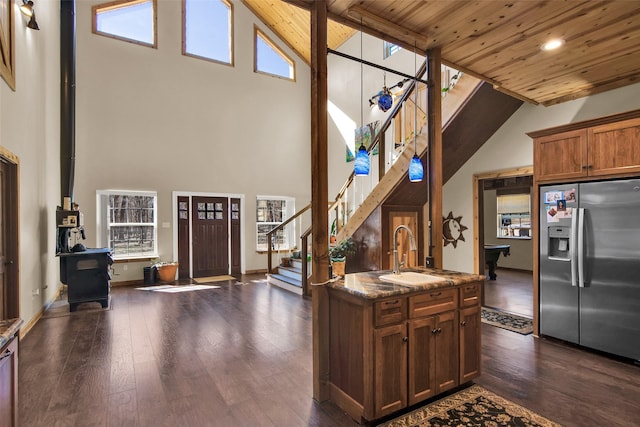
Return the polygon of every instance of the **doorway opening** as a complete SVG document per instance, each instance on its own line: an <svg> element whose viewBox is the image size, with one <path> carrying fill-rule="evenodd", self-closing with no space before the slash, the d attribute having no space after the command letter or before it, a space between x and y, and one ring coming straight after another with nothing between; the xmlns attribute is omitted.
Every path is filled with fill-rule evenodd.
<svg viewBox="0 0 640 427"><path fill-rule="evenodd" d="M532 211L533 204L530 198L533 192L533 167L528 167L474 175L474 233L477 244L475 248L476 272L486 276L482 302L484 306L528 317L536 317L534 305L533 278L533 268Z"/></svg>
<svg viewBox="0 0 640 427"><path fill-rule="evenodd" d="M178 277L184 279L244 273L244 253L242 249L244 238L244 228L242 219L244 215L244 195L208 193L182 193L174 192L173 198L174 204L174 255L179 264Z"/></svg>
<svg viewBox="0 0 640 427"><path fill-rule="evenodd" d="M18 203L19 197L18 184L19 162L16 156L0 147L0 320L3 320L20 317L19 308L19 276L18 272L19 258Z"/></svg>

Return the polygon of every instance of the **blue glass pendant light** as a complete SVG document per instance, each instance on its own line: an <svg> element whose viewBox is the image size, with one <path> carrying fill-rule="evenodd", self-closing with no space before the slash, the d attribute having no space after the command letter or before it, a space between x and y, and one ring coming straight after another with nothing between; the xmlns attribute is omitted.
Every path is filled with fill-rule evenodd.
<svg viewBox="0 0 640 427"><path fill-rule="evenodd" d="M378 98L378 107L384 112L388 111L392 107L393 103L393 99L386 85L386 73L384 73L383 78L383 88Z"/></svg>
<svg viewBox="0 0 640 427"><path fill-rule="evenodd" d="M422 162L417 155L416 143L417 133L417 114L418 92L417 70L416 65L416 58L415 45L414 47L414 67L416 75L416 79L414 81L414 88L413 88L415 96L414 99L414 130L413 134L414 138L414 154L411 160L409 167L409 176L410 182L421 182L424 177L424 172Z"/></svg>
<svg viewBox="0 0 640 427"><path fill-rule="evenodd" d="M355 176L365 176L369 174L370 166L370 161L368 152L361 139L361 143L357 151L354 164L354 172ZM360 110L361 109L360 115L361 115L360 119L361 128L363 125L363 108L362 104L363 94L363 65L361 61L361 92L360 96L361 102ZM362 28L360 32L361 54L362 58ZM356 135L360 135L362 139L362 129L356 131Z"/></svg>
<svg viewBox="0 0 640 427"><path fill-rule="evenodd" d="M418 156L414 154L411 160L409 167L409 178L411 182L421 182L424 176L424 172L422 162Z"/></svg>
<svg viewBox="0 0 640 427"><path fill-rule="evenodd" d="M383 87L382 96L381 94L378 98L378 107L384 112L388 111L392 106L393 104L393 99L391 95L386 87Z"/></svg>
<svg viewBox="0 0 640 427"><path fill-rule="evenodd" d="M368 152L365 146L361 144L356 154L354 168L354 172L356 176L365 176L369 174L370 166L370 161Z"/></svg>

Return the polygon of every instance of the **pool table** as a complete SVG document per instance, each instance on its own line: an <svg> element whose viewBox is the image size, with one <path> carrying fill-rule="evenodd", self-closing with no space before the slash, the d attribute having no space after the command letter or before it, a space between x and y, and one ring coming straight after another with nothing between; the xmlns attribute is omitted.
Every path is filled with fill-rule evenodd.
<svg viewBox="0 0 640 427"><path fill-rule="evenodd" d="M499 245L494 244L490 245L484 245L485 261L489 270L489 280L496 280L497 276L495 270L500 254L502 253L504 257L509 256L510 252L510 245Z"/></svg>

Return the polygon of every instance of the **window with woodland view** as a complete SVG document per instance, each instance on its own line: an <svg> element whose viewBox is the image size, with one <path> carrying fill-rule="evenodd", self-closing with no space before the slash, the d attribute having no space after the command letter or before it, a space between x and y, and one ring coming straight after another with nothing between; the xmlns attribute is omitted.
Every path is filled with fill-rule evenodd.
<svg viewBox="0 0 640 427"><path fill-rule="evenodd" d="M183 55L192 56L227 64L233 64L233 5L227 0L184 0L183 5Z"/></svg>
<svg viewBox="0 0 640 427"><path fill-rule="evenodd" d="M98 246L110 248L112 254L115 259L125 259L130 258L157 257L157 197L155 192L136 192L98 191Z"/></svg>
<svg viewBox="0 0 640 427"><path fill-rule="evenodd" d="M286 250L290 249L290 244L293 239L291 232L292 228L286 227L276 233L271 242L267 242L267 233L285 221L293 215L295 210L295 199L286 197L258 196L256 202L256 220L257 242L257 251L267 251L270 243L273 250Z"/></svg>
<svg viewBox="0 0 640 427"><path fill-rule="evenodd" d="M93 6L92 10L93 20L93 32L97 34L152 47L157 47L156 17L157 15L157 5L156 0L123 0L113 2L105 3Z"/></svg>

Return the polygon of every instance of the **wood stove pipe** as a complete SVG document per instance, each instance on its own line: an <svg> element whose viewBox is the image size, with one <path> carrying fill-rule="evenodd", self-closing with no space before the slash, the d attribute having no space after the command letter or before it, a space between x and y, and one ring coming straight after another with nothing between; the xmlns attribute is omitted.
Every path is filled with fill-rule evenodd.
<svg viewBox="0 0 640 427"><path fill-rule="evenodd" d="M60 161L61 207L64 197L69 197L73 203L75 160L75 55L76 23L75 15L76 5L75 0L60 0L60 75L61 80L60 95Z"/></svg>

